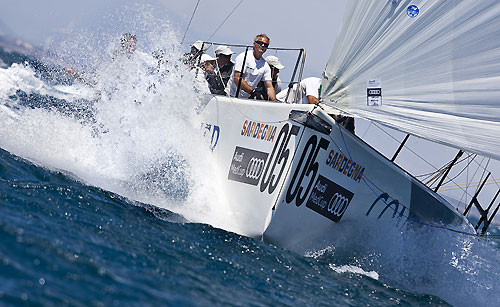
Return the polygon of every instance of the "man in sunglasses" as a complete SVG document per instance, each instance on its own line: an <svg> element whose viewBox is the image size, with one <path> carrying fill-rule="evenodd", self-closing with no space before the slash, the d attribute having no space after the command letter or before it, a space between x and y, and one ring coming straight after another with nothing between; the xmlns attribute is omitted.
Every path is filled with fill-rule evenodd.
<svg viewBox="0 0 500 307"><path fill-rule="evenodd" d="M229 94L234 97L236 94L241 79L241 83L238 97L245 98L252 98L262 96L262 94L256 93L255 90L261 80L264 82L266 93L270 100L276 100L276 94L272 84L271 69L269 65L263 57L263 55L267 50L270 40L266 34L260 34L255 37L253 45L253 50L248 50L245 57L245 52L238 55L235 60L234 71L231 78L228 83Z"/></svg>

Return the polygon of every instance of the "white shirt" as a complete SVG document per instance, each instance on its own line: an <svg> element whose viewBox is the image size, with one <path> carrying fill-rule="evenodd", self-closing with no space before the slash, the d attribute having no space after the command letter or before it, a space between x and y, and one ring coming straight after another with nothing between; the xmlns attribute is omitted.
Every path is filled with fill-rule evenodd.
<svg viewBox="0 0 500 307"><path fill-rule="evenodd" d="M294 85L288 97L287 101L285 101L286 96L289 88L287 88L280 92L276 95L277 99L284 102L290 103L294 102L302 104L308 104L309 102L306 96L312 96L318 99L319 93L319 89L321 85L321 79L316 77L310 77L302 80L299 84L299 91L297 101L295 100L297 93L297 84Z"/></svg>
<svg viewBox="0 0 500 307"><path fill-rule="evenodd" d="M282 82L279 77L278 75L277 80L277 81L274 88L275 88L275 92L276 94L282 91Z"/></svg>
<svg viewBox="0 0 500 307"><path fill-rule="evenodd" d="M233 68L233 72L226 88L230 90L230 95L234 97L236 94L238 83L234 81L234 71L242 72L243 69L243 79L247 82L250 87L256 88L258 84L261 80L266 81L271 81L271 71L270 67L262 56L258 61L253 54L253 50L249 50L245 61L245 65L244 70L243 67L243 61L245 56L245 52L238 55L235 60L235 64ZM250 95L240 88L239 97L244 98L248 98Z"/></svg>

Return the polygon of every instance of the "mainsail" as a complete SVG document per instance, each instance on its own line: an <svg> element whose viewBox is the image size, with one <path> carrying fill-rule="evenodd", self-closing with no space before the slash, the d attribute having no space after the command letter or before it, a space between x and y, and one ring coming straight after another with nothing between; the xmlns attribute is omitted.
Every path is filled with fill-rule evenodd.
<svg viewBox="0 0 500 307"><path fill-rule="evenodd" d="M342 31L337 39L332 55L324 71L322 86L322 98L325 104L336 107L356 116L363 117L420 137L500 160L499 138L500 134L500 0L423 0L419 1L401 0L372 1L350 0L347 7ZM367 82L374 79L381 82L382 106L367 106Z"/></svg>

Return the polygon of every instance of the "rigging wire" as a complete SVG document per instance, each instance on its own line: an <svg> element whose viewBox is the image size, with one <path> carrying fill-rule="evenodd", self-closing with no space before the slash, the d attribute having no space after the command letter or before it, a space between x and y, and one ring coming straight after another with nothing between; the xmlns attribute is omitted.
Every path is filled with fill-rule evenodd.
<svg viewBox="0 0 500 307"><path fill-rule="evenodd" d="M478 164L478 168L482 168L485 172L486 171L488 170L486 169L488 166L491 160L492 159L488 158L488 161L486 166L484 167L483 168L482 163L483 162L479 163L477 161L473 161L477 164ZM498 187L500 188L499 182L496 180L494 180L494 182L497 186ZM484 162L484 157L483 160Z"/></svg>
<svg viewBox="0 0 500 307"><path fill-rule="evenodd" d="M458 184L458 186L452 185L443 185L440 189L440 191L447 191L461 189L469 187L476 187L481 184L483 183L479 181L470 181L472 182L467 182L462 184ZM495 184L499 185L498 184L500 181L498 178L491 178L493 179L488 179L488 180L485 184L485 186Z"/></svg>
<svg viewBox="0 0 500 307"><path fill-rule="evenodd" d="M426 178L424 179L427 180L424 184L430 187L443 175L450 166L451 165L451 161L447 162L447 163L437 170L433 172Z"/></svg>
<svg viewBox="0 0 500 307"><path fill-rule="evenodd" d="M406 146L403 147L409 150L409 151L426 163L430 166L435 169L437 169L439 168L433 165L424 158L418 154L410 148ZM399 143L400 141L393 136L378 125L377 123L373 122L373 125L386 134L394 140Z"/></svg>
<svg viewBox="0 0 500 307"><path fill-rule="evenodd" d="M465 196L473 197L473 195L469 194L468 189L472 186L471 184L467 184L465 188L461 188L463 192L463 194L460 200L459 199L459 203L465 198L467 201L467 197ZM472 175L471 180L475 178L477 173L481 167L482 168L483 168L485 172L486 170L482 165L485 158L484 156L482 160L479 164L477 161L473 160L474 163L475 161L478 165L478 169L477 167ZM475 185L478 189L481 184L482 180L482 175L478 182L481 183L476 185ZM460 188L460 186L458 185L456 186ZM465 202L464 205L466 205Z"/></svg>
<svg viewBox="0 0 500 307"><path fill-rule="evenodd" d="M416 156L424 162L436 170L435 172L439 172L443 173L445 171L437 167L432 164L424 158L410 148L406 146L402 146L405 148ZM369 121L374 124L373 125L384 133L386 134L394 140L399 143L399 139L398 141L396 138L386 131L376 123L372 121ZM460 188L458 184L457 183L453 181L453 182L456 186ZM463 188L461 188L464 193L466 193L466 189L465 191ZM437 179L433 180L436 181Z"/></svg>
<svg viewBox="0 0 500 307"><path fill-rule="evenodd" d="M371 126L373 122L371 120L368 126L365 131L361 137L361 139L365 139L366 134L368 133L369 129Z"/></svg>
<svg viewBox="0 0 500 307"><path fill-rule="evenodd" d="M444 165L441 169L437 171L433 177L433 181L431 185L435 183L436 180L443 175L443 174L446 170L447 169L459 164L467 159L474 154L468 154L468 156L456 162L455 162L452 166L451 161ZM452 178L442 184L447 184L451 182L455 183L456 187L461 187L457 184L456 184L454 180L458 177L468 168L472 161L470 161L459 173Z"/></svg>
<svg viewBox="0 0 500 307"><path fill-rule="evenodd" d="M207 40L210 41L212 38L222 26L236 10L243 1L244 0L240 0L240 1L226 17L216 29L210 36Z"/></svg>
<svg viewBox="0 0 500 307"><path fill-rule="evenodd" d="M194 9L191 17L188 24L183 37L181 41L181 45L182 45L184 41L190 26L195 14L201 0L198 0L196 5Z"/></svg>
<svg viewBox="0 0 500 307"><path fill-rule="evenodd" d="M451 182L455 182L453 181L460 176L469 166L472 162L472 160L466 164L464 168L460 171L452 178L442 184L447 184ZM458 163L455 163L456 166L459 162L456 162ZM468 158L472 155L467 156L469 157L465 157ZM460 161L461 162L464 160Z"/></svg>
<svg viewBox="0 0 500 307"><path fill-rule="evenodd" d="M488 158L488 162L487 162L485 167L483 169L483 173L481 174L480 181L483 181L484 176L486 175L487 169L488 166L490 162L490 158ZM479 190L481 186L479 184L476 188L476 192L473 194L476 194Z"/></svg>
<svg viewBox="0 0 500 307"><path fill-rule="evenodd" d="M441 170L444 166L438 170L431 172L423 174L417 175L415 175L416 178L425 177L426 177L425 179L429 178L430 176L435 174L437 172ZM469 153L467 157L463 158L455 163L456 166L465 160L469 158L473 155L477 156L477 155ZM448 162L445 166L449 164ZM472 158L475 159L475 158L476 157Z"/></svg>

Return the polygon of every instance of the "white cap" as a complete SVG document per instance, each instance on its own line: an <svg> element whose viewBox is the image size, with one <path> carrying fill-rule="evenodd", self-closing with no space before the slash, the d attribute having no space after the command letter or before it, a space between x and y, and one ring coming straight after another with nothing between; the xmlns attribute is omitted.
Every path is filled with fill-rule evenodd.
<svg viewBox="0 0 500 307"><path fill-rule="evenodd" d="M215 58L214 58L207 54L202 54L201 57L200 63L202 63L208 61L214 61L217 59Z"/></svg>
<svg viewBox="0 0 500 307"><path fill-rule="evenodd" d="M225 45L221 45L215 49L215 54L231 55L235 53L229 47Z"/></svg>
<svg viewBox="0 0 500 307"><path fill-rule="evenodd" d="M203 52L207 50L209 48L209 44L207 43L203 44L203 41L199 40L192 44L192 47L196 47L195 48L200 51L203 45L203 50L202 50Z"/></svg>
<svg viewBox="0 0 500 307"><path fill-rule="evenodd" d="M285 68L286 67L282 65L279 60L276 56L267 56L265 59L268 64L280 70Z"/></svg>

